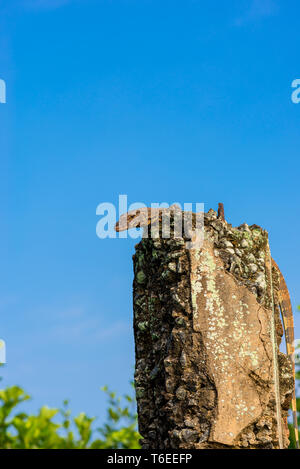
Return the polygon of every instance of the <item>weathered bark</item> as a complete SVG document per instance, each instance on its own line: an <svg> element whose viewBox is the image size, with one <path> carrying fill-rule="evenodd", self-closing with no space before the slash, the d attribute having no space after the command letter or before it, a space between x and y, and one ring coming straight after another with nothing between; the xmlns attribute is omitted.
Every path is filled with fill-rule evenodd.
<svg viewBox="0 0 300 469"><path fill-rule="evenodd" d="M143 437L142 448L159 449L180 448L184 449L225 448L274 448L287 447L289 442L286 420L293 384L291 365L286 356L278 351L278 347L283 333L278 310L272 308L278 282L276 275L271 273L268 239L267 233L256 225L249 227L245 224L235 229L220 218L211 209L205 216L205 239L202 249L186 249L186 239L144 239L137 245L134 260L134 323L136 354L135 380L138 409L139 431Z"/></svg>

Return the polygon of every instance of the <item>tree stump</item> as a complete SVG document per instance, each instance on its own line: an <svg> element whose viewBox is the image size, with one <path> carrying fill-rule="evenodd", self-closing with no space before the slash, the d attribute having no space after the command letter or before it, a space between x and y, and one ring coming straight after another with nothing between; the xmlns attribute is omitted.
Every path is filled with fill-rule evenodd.
<svg viewBox="0 0 300 469"><path fill-rule="evenodd" d="M278 350L283 333L279 312L274 306L279 281L272 269L267 232L258 226L243 224L235 229L212 210L204 214L204 243L200 249L187 249L187 238L144 239L137 245L134 260L133 304L136 361L135 376L139 431L143 438L141 442L144 449L163 449L252 448L280 449L288 447L287 415L293 387L292 367L286 356Z"/></svg>

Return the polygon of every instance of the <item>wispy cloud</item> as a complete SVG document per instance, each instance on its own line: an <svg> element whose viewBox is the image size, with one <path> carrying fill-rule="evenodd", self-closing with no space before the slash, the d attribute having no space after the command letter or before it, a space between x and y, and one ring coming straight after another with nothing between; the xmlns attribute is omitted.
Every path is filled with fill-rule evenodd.
<svg viewBox="0 0 300 469"><path fill-rule="evenodd" d="M239 16L234 22L236 26L241 26L245 24L261 20L261 19L275 15L278 12L279 8L277 1L273 0L252 0L249 6L244 13Z"/></svg>
<svg viewBox="0 0 300 469"><path fill-rule="evenodd" d="M26 315L28 321L34 323L38 314L40 319L32 330L27 331L27 341L33 341L36 346L48 344L52 344L85 345L95 346L109 341L114 342L119 340L132 334L132 328L131 321L110 316L99 313L91 312L89 307L84 307L75 305L65 308L39 308L38 311L32 311Z"/></svg>
<svg viewBox="0 0 300 469"><path fill-rule="evenodd" d="M117 319L107 318L100 314L91 314L88 308L80 306L72 306L74 307L67 308L57 311L55 324L51 330L51 335L58 340L66 341L66 337L69 342L79 341L85 343L98 343L96 342L120 338L121 336L130 332L131 328L131 322Z"/></svg>
<svg viewBox="0 0 300 469"><path fill-rule="evenodd" d="M130 324L124 321L115 321L110 324L104 324L104 319L92 317L93 318L78 316L80 317L73 316L72 321L63 321L49 330L49 334L52 340L62 341L65 343L95 344L96 343L114 339L114 341L130 331ZM66 317L63 319L67 319L67 315Z"/></svg>

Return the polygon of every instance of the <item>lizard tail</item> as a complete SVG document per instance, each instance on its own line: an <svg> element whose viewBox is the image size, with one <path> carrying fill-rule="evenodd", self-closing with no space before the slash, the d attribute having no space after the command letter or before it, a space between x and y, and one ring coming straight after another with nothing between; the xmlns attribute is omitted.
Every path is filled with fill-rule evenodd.
<svg viewBox="0 0 300 469"><path fill-rule="evenodd" d="M292 364L293 370L294 384L295 382L295 372L294 351L294 346L289 342L291 339L290 335L291 330L291 326L287 326L287 321L285 316L282 302L279 302L279 305L284 325L285 337L286 341L288 358L289 358ZM298 422L297 415L297 403L295 389L295 383L292 395L292 409L293 423L295 439L297 449L300 449L299 438Z"/></svg>
<svg viewBox="0 0 300 469"><path fill-rule="evenodd" d="M297 417L296 398L295 392L293 392L292 403L293 422L295 436L296 446L297 449L300 449L299 439L299 435Z"/></svg>
<svg viewBox="0 0 300 469"><path fill-rule="evenodd" d="M295 357L294 334L294 325L292 309L290 298L286 283L282 274L279 268L272 258L272 263L274 267L277 271L279 275L279 287L278 298L279 306L283 322L285 337L287 353L292 365L294 382L294 387L292 395L292 406L293 424L295 437L296 447L298 449L300 449L299 438L298 421L297 416L297 406L295 384Z"/></svg>

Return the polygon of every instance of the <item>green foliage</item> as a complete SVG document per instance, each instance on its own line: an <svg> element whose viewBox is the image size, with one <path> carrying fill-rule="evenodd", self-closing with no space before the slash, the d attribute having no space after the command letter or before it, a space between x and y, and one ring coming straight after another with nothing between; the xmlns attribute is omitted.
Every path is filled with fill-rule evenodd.
<svg viewBox="0 0 300 469"><path fill-rule="evenodd" d="M96 418L90 418L84 412L73 418L68 407L68 401L64 401L62 409L51 409L46 406L42 407L36 415L31 415L21 412L17 412L18 406L30 398L19 386L12 386L0 391L0 449L7 449L117 449L138 449L140 436L136 430L137 418L135 411L135 399L128 395L124 396L125 403L106 387L102 388L108 398L108 405L106 422L101 427L94 429L93 424Z"/></svg>

